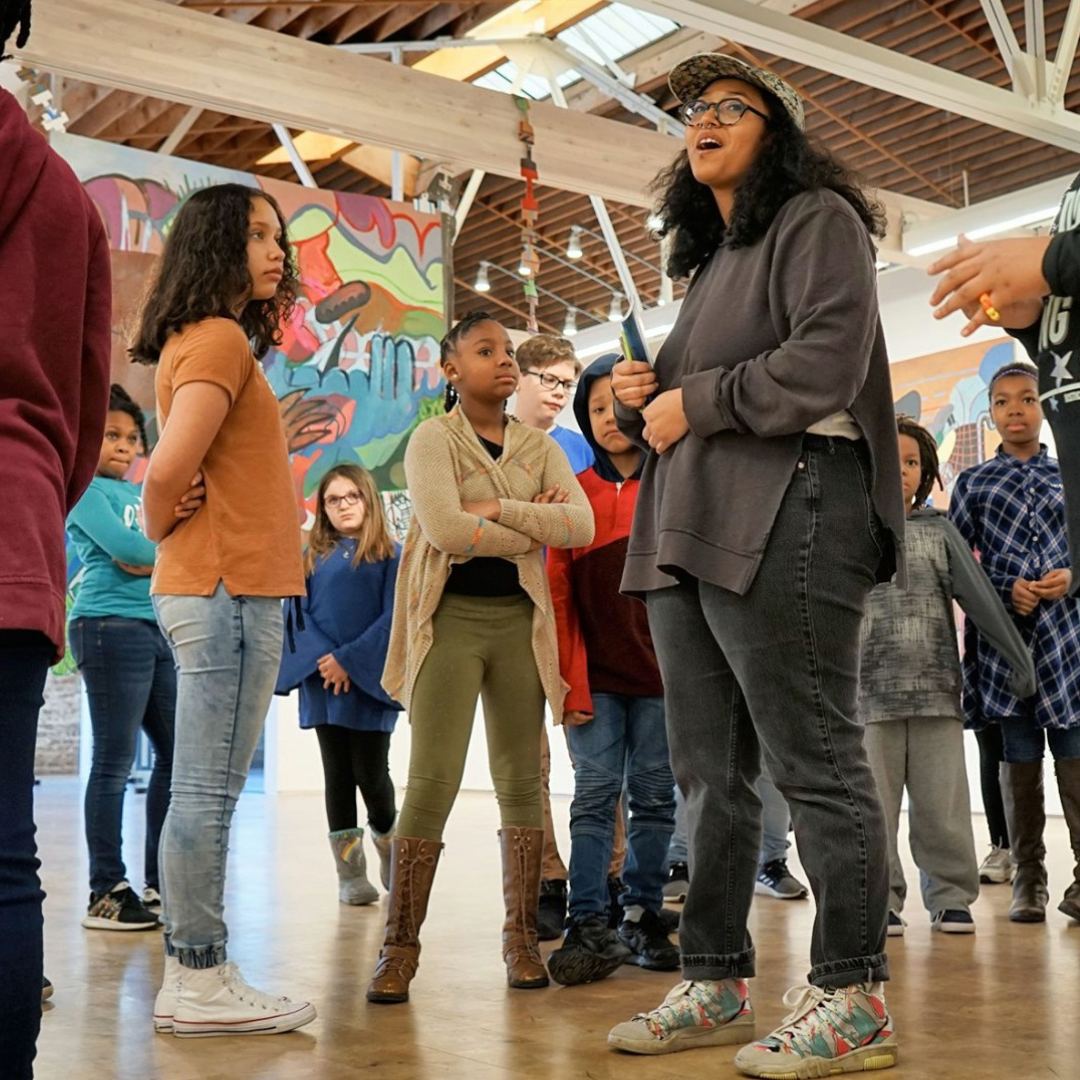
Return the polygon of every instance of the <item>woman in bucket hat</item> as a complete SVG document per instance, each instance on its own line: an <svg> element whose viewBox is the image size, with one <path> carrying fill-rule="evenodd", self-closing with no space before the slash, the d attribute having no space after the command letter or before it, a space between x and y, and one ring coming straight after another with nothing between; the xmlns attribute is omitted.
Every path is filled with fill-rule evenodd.
<svg viewBox="0 0 1080 1080"><path fill-rule="evenodd" d="M888 889L885 823L856 716L861 618L869 589L894 575L902 555L903 511L888 361L877 309L874 236L882 234L883 216L843 166L807 140L800 97L777 76L729 57L707 53L681 62L669 76L686 128L686 149L658 181L663 232L673 234L668 269L673 276L693 275L680 314L654 365L624 362L614 368L613 386L621 429L649 449L621 588L645 599L664 682L673 769L689 809L692 875L680 931L683 980L658 1008L615 1026L607 1041L617 1049L652 1054L745 1041L734 1063L748 1075L805 1077L889 1067L897 1061L896 1041L883 993ZM799 849L817 901L808 983L784 996L791 1012L774 1031L756 1042L746 979L755 973L755 950L746 926L757 872L761 805L754 788L763 754L791 809Z"/></svg>

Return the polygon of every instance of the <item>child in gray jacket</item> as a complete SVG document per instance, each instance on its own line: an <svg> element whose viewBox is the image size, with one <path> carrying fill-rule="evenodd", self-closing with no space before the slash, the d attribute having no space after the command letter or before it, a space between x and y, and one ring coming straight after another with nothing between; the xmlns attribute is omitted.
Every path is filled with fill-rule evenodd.
<svg viewBox="0 0 1080 1080"><path fill-rule="evenodd" d="M920 871L924 905L930 913L933 929L948 933L972 933L976 929L969 908L978 894L978 875L964 756L960 669L953 609L954 599L1011 666L1014 693L1023 699L1036 690L1032 657L992 585L958 532L941 511L923 506L935 482L941 485L935 441L928 431L907 417L897 418L903 490L908 513L906 535L908 587L903 591L891 583L880 585L871 592L864 622L859 711L866 726L866 749L886 813L889 834L890 878L889 936L903 935L905 925L901 917L907 888L897 849L898 822L904 786L909 795L909 834L912 856Z"/></svg>

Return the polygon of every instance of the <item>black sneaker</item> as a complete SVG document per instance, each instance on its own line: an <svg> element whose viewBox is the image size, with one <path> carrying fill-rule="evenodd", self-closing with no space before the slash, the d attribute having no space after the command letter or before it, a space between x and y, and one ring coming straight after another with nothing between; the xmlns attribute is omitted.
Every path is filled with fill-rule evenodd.
<svg viewBox="0 0 1080 1080"><path fill-rule="evenodd" d="M537 919L537 935L539 940L544 941L556 940L561 937L566 917L567 903L567 881L563 879L541 880Z"/></svg>
<svg viewBox="0 0 1080 1080"><path fill-rule="evenodd" d="M954 934L973 934L975 930L975 923L969 911L964 909L949 909L937 913L932 920L932 930Z"/></svg>
<svg viewBox="0 0 1080 1080"><path fill-rule="evenodd" d="M159 891L155 887L149 886L145 886L142 892L141 900L144 907L153 914L160 916L162 913L162 900Z"/></svg>
<svg viewBox="0 0 1080 1080"><path fill-rule="evenodd" d="M571 920L563 944L548 956L548 971L553 980L564 986L578 985L600 980L610 975L630 957L630 950L620 939L620 935L609 928L603 916L590 916L578 921Z"/></svg>
<svg viewBox="0 0 1080 1080"><path fill-rule="evenodd" d="M607 882L609 898L608 919L608 924L611 929L617 930L623 921L623 908L619 901L626 888L619 877L609 877Z"/></svg>
<svg viewBox="0 0 1080 1080"><path fill-rule="evenodd" d="M668 971L679 969L680 964L679 950L671 941L657 912L646 910L637 923L624 919L617 934L633 955L625 961L649 970Z"/></svg>
<svg viewBox="0 0 1080 1080"><path fill-rule="evenodd" d="M115 931L135 931L150 930L161 926L157 915L148 911L127 882L122 882L109 891L100 895L91 894L88 912L82 921L82 927Z"/></svg>
<svg viewBox="0 0 1080 1080"><path fill-rule="evenodd" d="M761 867L755 886L755 892L760 895L766 895L780 899L798 899L807 897L809 888L791 874L785 859L778 859L765 864Z"/></svg>
<svg viewBox="0 0 1080 1080"><path fill-rule="evenodd" d="M665 931L668 935L678 932L681 920L680 912L661 907L658 916Z"/></svg>
<svg viewBox="0 0 1080 1080"><path fill-rule="evenodd" d="M663 888L663 894L665 901L675 903L685 903L689 883L688 866L686 862L675 862L670 865L669 872L669 878Z"/></svg>

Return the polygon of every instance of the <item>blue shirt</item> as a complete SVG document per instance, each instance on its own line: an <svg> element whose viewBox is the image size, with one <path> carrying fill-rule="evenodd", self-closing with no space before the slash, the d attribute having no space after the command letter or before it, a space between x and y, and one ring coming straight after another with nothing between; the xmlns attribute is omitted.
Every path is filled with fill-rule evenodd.
<svg viewBox="0 0 1080 1080"><path fill-rule="evenodd" d="M138 487L126 481L96 476L67 519L68 534L83 567L74 604L69 615L71 619L115 616L157 622L150 598L150 577L133 575L121 569L116 562L148 567L154 564L156 545L145 537L139 525L138 510L141 502Z"/></svg>
<svg viewBox="0 0 1080 1080"><path fill-rule="evenodd" d="M555 424L549 433L564 452L569 460L575 475L591 467L595 459L592 448L584 436L577 432Z"/></svg>
<svg viewBox="0 0 1080 1080"><path fill-rule="evenodd" d="M388 648L400 554L399 547L392 558L373 563L362 561L353 569L356 541L344 538L330 553L320 558L306 581L307 591L301 602L305 626L294 634L295 652L285 645L275 693L286 694L298 686L300 690L299 715L302 729L329 724L356 730L392 732L401 706L388 697L380 684ZM330 652L350 677L351 690L337 695L325 689L317 668L319 659Z"/></svg>
<svg viewBox="0 0 1080 1080"><path fill-rule="evenodd" d="M1070 568L1063 489L1058 464L1043 448L1026 463L999 450L994 458L962 472L956 481L948 515L969 545L979 553L983 569L1011 613L1011 588L1018 578L1038 580L1052 570ZM1011 693L1011 669L999 652L982 637L969 619L966 623L963 669L963 707L967 726L979 727L990 721L1033 715L1040 727L1069 728L1080 725L1080 600L1069 596L1053 601L1041 601L1030 616L1011 615L1025 642L1032 652L1038 683L1035 696L1022 702Z"/></svg>

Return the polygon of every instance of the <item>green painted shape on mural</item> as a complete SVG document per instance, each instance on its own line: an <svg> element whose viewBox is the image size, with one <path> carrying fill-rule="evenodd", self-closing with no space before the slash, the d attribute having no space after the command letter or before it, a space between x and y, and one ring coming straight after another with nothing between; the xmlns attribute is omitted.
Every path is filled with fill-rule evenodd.
<svg viewBox="0 0 1080 1080"><path fill-rule="evenodd" d="M417 267L408 251L401 247L393 249L388 261L381 261L351 243L337 230L330 234L327 255L341 278L346 281L362 281L380 285L404 304L415 307L441 308L443 304L443 285L444 269L441 262L432 263L427 269L426 279Z"/></svg>

